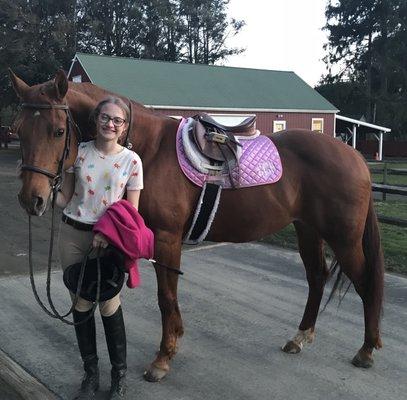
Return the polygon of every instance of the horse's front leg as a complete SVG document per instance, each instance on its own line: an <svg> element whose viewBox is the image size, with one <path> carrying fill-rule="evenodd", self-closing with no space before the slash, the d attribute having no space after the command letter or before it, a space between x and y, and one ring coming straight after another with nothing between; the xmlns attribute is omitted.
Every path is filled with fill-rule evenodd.
<svg viewBox="0 0 407 400"><path fill-rule="evenodd" d="M177 294L178 274L162 266L155 265L158 287L158 302L162 318L162 338L159 351L155 359L145 372L144 375L145 379L152 382L156 382L162 379L169 371L171 358L177 353L177 341L179 337L183 335L183 326L177 298ZM181 249L181 237L167 232L156 232L155 258L158 262L177 269L180 267Z"/></svg>

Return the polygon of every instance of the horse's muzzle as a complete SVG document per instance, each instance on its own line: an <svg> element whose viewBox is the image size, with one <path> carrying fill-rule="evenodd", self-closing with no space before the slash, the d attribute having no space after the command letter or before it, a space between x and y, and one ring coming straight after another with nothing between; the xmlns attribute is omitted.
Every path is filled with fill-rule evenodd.
<svg viewBox="0 0 407 400"><path fill-rule="evenodd" d="M23 209L25 209L28 214L35 216L39 216L43 215L46 209L47 204L47 200L43 197L39 195L32 195L28 197L24 196L22 192L20 191L18 195L18 199L20 204Z"/></svg>

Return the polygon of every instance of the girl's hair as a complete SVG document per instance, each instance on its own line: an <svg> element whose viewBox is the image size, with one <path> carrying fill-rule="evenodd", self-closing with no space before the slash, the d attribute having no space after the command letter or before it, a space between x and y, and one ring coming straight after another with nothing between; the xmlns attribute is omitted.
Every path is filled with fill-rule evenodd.
<svg viewBox="0 0 407 400"><path fill-rule="evenodd" d="M92 114L93 117L95 121L98 117L103 106L107 104L114 104L117 106L124 112L125 116L126 123L129 123L130 116L130 112L129 107L123 100L117 97L111 96L104 99L100 102L98 104L95 108Z"/></svg>

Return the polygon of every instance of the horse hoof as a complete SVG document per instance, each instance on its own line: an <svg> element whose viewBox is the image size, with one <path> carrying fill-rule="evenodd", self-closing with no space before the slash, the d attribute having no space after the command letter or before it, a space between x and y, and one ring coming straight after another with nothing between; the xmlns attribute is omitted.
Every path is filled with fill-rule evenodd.
<svg viewBox="0 0 407 400"><path fill-rule="evenodd" d="M373 357L370 355L365 354L361 355L359 351L354 358L353 357L352 364L355 366L359 368L370 368L373 366L374 362Z"/></svg>
<svg viewBox="0 0 407 400"><path fill-rule="evenodd" d="M298 345L298 344L291 340L292 341L288 341L285 346L282 347L282 351L289 354L297 354L302 351L302 347Z"/></svg>
<svg viewBox="0 0 407 400"><path fill-rule="evenodd" d="M152 365L145 371L143 376L146 381L151 382L158 382L162 380L167 374L169 370L163 369Z"/></svg>

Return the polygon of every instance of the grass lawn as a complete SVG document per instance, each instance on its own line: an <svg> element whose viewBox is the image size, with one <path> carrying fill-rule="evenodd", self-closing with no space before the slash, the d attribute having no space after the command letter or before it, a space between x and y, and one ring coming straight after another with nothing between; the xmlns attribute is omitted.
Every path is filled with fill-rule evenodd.
<svg viewBox="0 0 407 400"><path fill-rule="evenodd" d="M399 227L382 223L380 223L380 227L386 265L387 270L407 274L407 227ZM385 202L375 202L376 210L378 214L386 216L399 218L407 220L407 202L395 201L387 201Z"/></svg>
<svg viewBox="0 0 407 400"><path fill-rule="evenodd" d="M380 223L381 238L384 251L385 262L387 271L393 271L407 275L407 228ZM265 242L291 249L298 249L295 230L292 224L281 231L264 239ZM407 219L407 202L376 202L375 206L378 213L385 216Z"/></svg>

